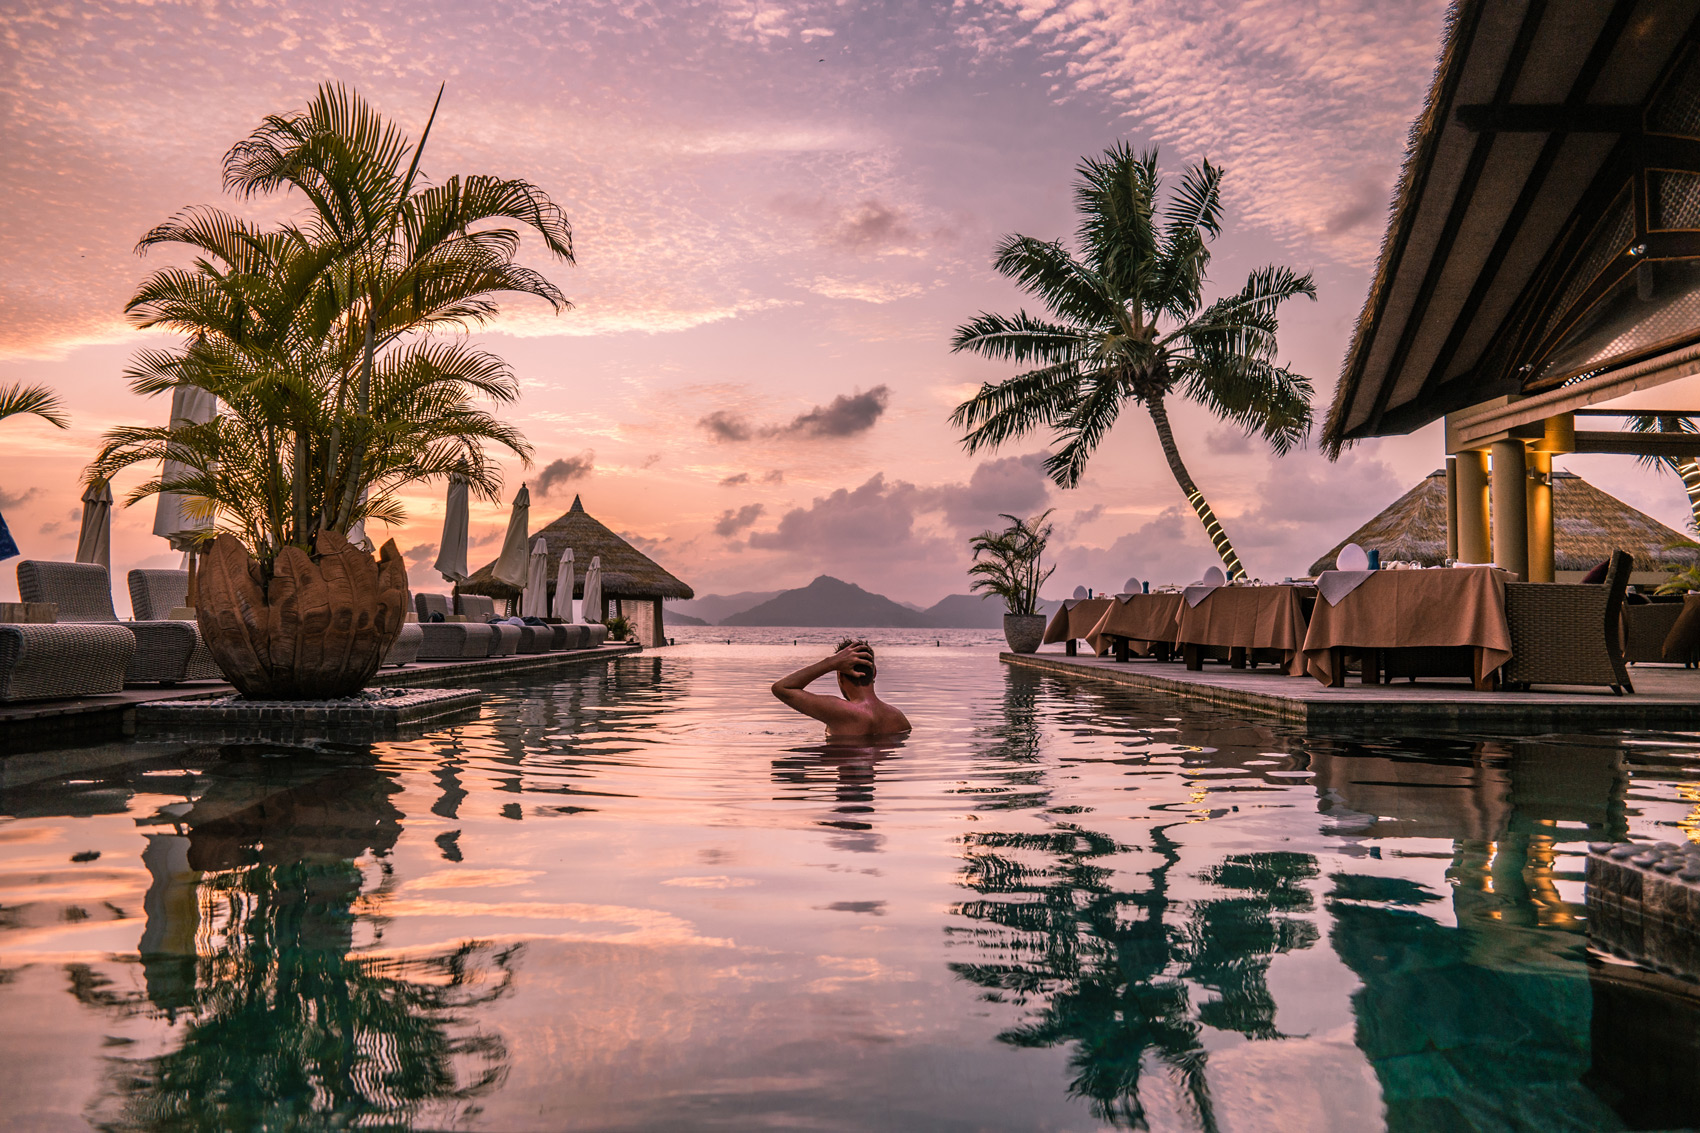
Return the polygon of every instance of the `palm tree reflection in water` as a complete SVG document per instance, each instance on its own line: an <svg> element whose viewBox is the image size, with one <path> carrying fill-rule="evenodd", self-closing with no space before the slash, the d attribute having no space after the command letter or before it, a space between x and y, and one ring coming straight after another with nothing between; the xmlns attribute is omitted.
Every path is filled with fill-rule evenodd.
<svg viewBox="0 0 1700 1133"><path fill-rule="evenodd" d="M125 999L87 977L74 989L85 1002L126 1014L143 1013L179 1020L186 1028L175 1049L151 1058L114 1061L98 1121L105 1129L409 1127L418 1119L444 1126L476 1113L476 1099L501 1085L508 1055L499 1037L465 1029L467 1012L509 990L516 949L470 942L430 955L362 955L352 950L355 924L364 919L379 927L392 882L383 859L399 837L401 815L388 800L398 787L375 767L293 753L285 760L226 754L209 787L176 822L177 834L152 835L147 858L154 875L142 948L147 998ZM382 863L383 879L371 888L356 859L370 850Z"/></svg>

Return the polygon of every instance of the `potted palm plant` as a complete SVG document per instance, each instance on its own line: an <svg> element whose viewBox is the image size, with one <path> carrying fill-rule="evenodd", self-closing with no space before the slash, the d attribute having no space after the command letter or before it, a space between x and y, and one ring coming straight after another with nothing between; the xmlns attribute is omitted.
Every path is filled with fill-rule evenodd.
<svg viewBox="0 0 1700 1133"><path fill-rule="evenodd" d="M1052 526L1047 522L1051 509L1028 520L1003 513L1011 525L999 531L988 530L970 540L975 560L968 573L973 577L970 591L999 596L1005 601L1004 630L1009 649L1017 653L1034 653L1043 640L1045 619L1039 609L1040 589L1056 567L1042 568L1041 558L1052 532Z"/></svg>
<svg viewBox="0 0 1700 1133"><path fill-rule="evenodd" d="M555 257L572 262L570 227L558 207L530 182L475 175L425 183L419 168L430 120L416 145L354 93L326 85L303 113L270 117L224 158L224 184L244 196L297 189L310 205L298 220L266 229L214 208L186 209L145 235L138 250L175 243L193 251L193 266L164 268L146 279L126 309L136 326L173 329L187 338L180 347L140 351L126 372L134 391L148 396L191 384L215 394L222 410L207 423L169 428L127 426L111 429L87 474L91 480L170 457L173 473L141 484L126 502L164 491L187 496L211 523L199 585L198 624L221 671L247 696L264 699L346 697L365 685L398 633L408 602L405 565L391 541L376 558L347 542L349 529L364 520L402 521L401 489L458 473L485 499L498 499L502 477L486 448L501 447L529 462L531 448L515 429L478 403L514 401L518 387L505 361L441 331L462 332L493 317L500 292L532 294L560 311L570 304L547 278L515 262L521 227L533 230Z"/></svg>

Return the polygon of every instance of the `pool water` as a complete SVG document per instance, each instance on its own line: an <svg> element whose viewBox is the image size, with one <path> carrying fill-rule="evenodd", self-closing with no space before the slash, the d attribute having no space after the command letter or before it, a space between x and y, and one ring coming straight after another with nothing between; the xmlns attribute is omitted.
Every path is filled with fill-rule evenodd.
<svg viewBox="0 0 1700 1133"><path fill-rule="evenodd" d="M834 744L767 695L770 681L821 653L770 634L771 644L691 644L622 659L542 685L495 684L480 719L417 739L352 748L120 743L0 760L0 1096L9 1130L294 1128L984 1130L1590 1130L1683 1126L1692 1121L1695 1001L1587 947L1580 872L1588 840L1700 838L1700 736L1659 734L1411 739L1308 735L1149 694L1008 668L986 634L881 648L881 689L916 725L907 742L880 747Z"/></svg>

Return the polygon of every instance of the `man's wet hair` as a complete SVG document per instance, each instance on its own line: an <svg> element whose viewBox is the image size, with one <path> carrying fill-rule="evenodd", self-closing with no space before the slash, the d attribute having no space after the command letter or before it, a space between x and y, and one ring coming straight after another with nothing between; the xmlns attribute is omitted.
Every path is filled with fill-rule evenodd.
<svg viewBox="0 0 1700 1133"><path fill-rule="evenodd" d="M847 676L855 684L861 686L867 686L872 684L875 678L874 670L862 662L857 662ZM871 655L873 651L867 640L846 638L840 641L837 647L837 651L842 651L853 646L865 647Z"/></svg>

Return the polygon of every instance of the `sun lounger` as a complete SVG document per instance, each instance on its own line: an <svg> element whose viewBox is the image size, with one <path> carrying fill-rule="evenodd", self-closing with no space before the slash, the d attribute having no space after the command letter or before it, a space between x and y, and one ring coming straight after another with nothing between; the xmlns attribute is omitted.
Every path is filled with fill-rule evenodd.
<svg viewBox="0 0 1700 1133"><path fill-rule="evenodd" d="M18 564L17 575L20 595L25 602L55 602L58 606L58 624L115 624L135 635L136 648L124 676L127 683L157 682L172 683L188 680L223 679L201 639L194 621L148 620L119 622L114 609L107 569L96 564L25 560Z"/></svg>
<svg viewBox="0 0 1700 1133"><path fill-rule="evenodd" d="M507 623L493 625L500 639L490 652L489 656L507 656L517 654L535 654L545 651L547 643L542 643L532 627L515 626ZM477 621L484 621L496 617L493 600L487 596L463 594L459 596L460 612Z"/></svg>
<svg viewBox="0 0 1700 1133"><path fill-rule="evenodd" d="M0 702L115 694L122 691L125 675L137 650L137 637L124 626L82 623L62 624L0 624Z"/></svg>
<svg viewBox="0 0 1700 1133"><path fill-rule="evenodd" d="M424 646L424 631L418 622L404 622L400 627L397 637L383 658L380 667L388 666L401 667L418 659Z"/></svg>
<svg viewBox="0 0 1700 1133"><path fill-rule="evenodd" d="M422 639L422 647L418 657L427 660L448 660L481 659L492 655L500 641L494 627L474 622L434 622L429 619L435 613L447 618L450 614L448 598L444 595L419 593L414 596Z"/></svg>

